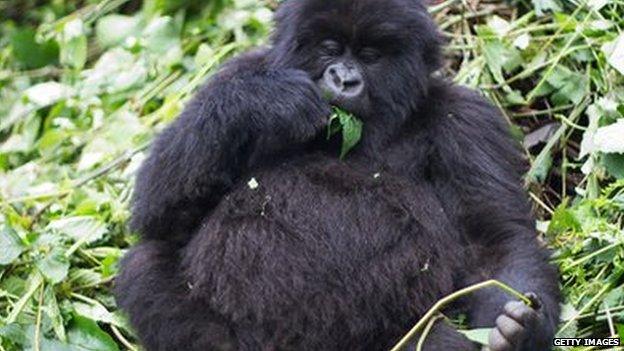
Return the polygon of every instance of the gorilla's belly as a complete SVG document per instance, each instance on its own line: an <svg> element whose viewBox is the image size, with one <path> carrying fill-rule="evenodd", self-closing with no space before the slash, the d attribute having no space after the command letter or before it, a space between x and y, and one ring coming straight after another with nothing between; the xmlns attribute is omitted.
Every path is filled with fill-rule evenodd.
<svg viewBox="0 0 624 351"><path fill-rule="evenodd" d="M188 248L184 258L192 285L203 296L212 296L213 307L233 319L244 319L246 314L263 316L267 322L298 316L293 312L304 308L313 313L315 306L324 305L321 320L330 324L359 309L367 319L395 315L405 323L411 321L439 298L453 289L453 272L460 263L460 257L458 241L434 195L427 187L415 185L406 180L382 174L378 176L341 161L319 157L306 159L252 175L259 186L250 187L246 180L225 198L202 227ZM304 321L292 320L295 324Z"/></svg>

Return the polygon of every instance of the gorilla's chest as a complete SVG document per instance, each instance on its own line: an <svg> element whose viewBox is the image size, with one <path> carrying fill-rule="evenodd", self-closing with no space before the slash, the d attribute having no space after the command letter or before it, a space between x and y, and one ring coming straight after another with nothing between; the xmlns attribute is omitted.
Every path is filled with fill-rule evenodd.
<svg viewBox="0 0 624 351"><path fill-rule="evenodd" d="M383 252L402 250L401 246L422 252L437 252L450 240L457 240L433 191L427 184L418 184L406 178L388 173L376 173L366 165L356 164L320 156L313 156L288 164L284 164L250 175L251 183L243 182L223 200L214 216L217 222L254 222L281 231L308 252L314 251L315 255L331 257L339 255L352 261L367 260ZM419 258L429 256L419 254Z"/></svg>
<svg viewBox="0 0 624 351"><path fill-rule="evenodd" d="M373 320L386 313L395 316L417 316L442 296L453 291L454 273L461 264L461 247L434 194L429 188L392 175L376 174L342 161L319 157L301 160L249 175L255 179L250 187L246 179L220 203L186 248L183 261L190 280L201 294L212 296L215 308L229 305L238 307L221 311L224 315L240 313L240 307L272 306L264 314L268 320L279 319L301 310L313 310L321 304L337 314L329 322L354 318L345 301L367 301L365 311L358 307L359 313ZM234 298L234 303L219 299ZM446 257L456 257L452 262Z"/></svg>

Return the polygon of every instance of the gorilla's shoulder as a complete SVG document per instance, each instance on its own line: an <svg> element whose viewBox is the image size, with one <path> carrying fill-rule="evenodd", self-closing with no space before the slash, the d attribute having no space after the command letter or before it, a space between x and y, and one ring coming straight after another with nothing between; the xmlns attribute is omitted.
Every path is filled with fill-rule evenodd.
<svg viewBox="0 0 624 351"><path fill-rule="evenodd" d="M483 132L508 135L510 127L510 125L501 112L490 100L479 91L463 86L441 81L432 84L429 95L432 103L428 104L436 111L431 111L433 115L437 117L437 122L440 126L460 128L466 131L473 129L477 129Z"/></svg>
<svg viewBox="0 0 624 351"><path fill-rule="evenodd" d="M261 73L267 70L269 65L267 58L270 49L267 47L260 47L243 53L228 61L224 64L216 75L214 79L219 80L227 80L240 75Z"/></svg>

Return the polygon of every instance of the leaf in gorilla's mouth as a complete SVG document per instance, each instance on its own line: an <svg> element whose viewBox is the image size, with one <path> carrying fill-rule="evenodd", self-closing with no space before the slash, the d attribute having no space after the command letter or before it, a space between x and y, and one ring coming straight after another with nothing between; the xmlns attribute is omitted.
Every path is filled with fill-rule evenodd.
<svg viewBox="0 0 624 351"><path fill-rule="evenodd" d="M362 134L363 123L352 114L337 107L333 107L334 112L330 118L328 129L328 139L342 130L342 144L340 157L341 159L345 157L351 149L357 145L361 138Z"/></svg>

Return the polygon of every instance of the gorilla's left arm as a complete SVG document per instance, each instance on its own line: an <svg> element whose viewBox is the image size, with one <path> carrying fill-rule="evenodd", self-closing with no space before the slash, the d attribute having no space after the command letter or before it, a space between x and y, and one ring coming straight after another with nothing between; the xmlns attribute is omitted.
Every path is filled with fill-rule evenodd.
<svg viewBox="0 0 624 351"><path fill-rule="evenodd" d="M492 335L490 347L494 350L549 350L559 314L559 290L556 270L548 263L548 254L537 242L534 227L535 223L522 183L521 175L524 167L522 153L511 137L508 125L497 109L475 92L462 88L444 86L432 91L434 100L438 100L432 139L435 146L431 161L432 179L443 196L455 202L453 217L459 219L459 225L466 231L469 247L477 252L477 259L471 272L468 284L489 279L497 279L524 293L534 293L541 302L541 307L533 310L511 301L509 296L495 289L484 290L475 294L470 302L469 316L474 327L497 325Z"/></svg>

